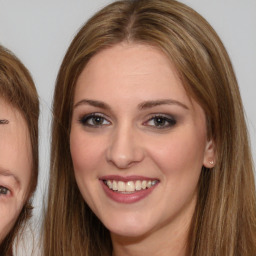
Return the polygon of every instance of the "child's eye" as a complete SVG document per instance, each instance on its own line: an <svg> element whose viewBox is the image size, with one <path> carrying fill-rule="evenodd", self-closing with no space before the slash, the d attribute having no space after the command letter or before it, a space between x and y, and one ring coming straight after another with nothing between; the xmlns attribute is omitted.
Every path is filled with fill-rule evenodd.
<svg viewBox="0 0 256 256"><path fill-rule="evenodd" d="M10 190L5 187L1 186L0 187L0 196L3 195L9 195L10 194Z"/></svg>
<svg viewBox="0 0 256 256"><path fill-rule="evenodd" d="M144 123L145 125L153 127L160 129L169 128L175 125L176 124L176 120L172 117L170 116L160 115L156 115L154 116Z"/></svg>
<svg viewBox="0 0 256 256"><path fill-rule="evenodd" d="M96 128L103 126L107 126L111 124L105 117L100 114L94 113L95 114L90 114L82 117L79 121L82 125L92 127L98 127Z"/></svg>

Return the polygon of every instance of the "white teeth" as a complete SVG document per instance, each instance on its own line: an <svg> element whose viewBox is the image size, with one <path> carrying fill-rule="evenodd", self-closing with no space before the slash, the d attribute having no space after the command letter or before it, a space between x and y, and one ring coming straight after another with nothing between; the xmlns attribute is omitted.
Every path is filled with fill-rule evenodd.
<svg viewBox="0 0 256 256"><path fill-rule="evenodd" d="M127 182L125 187L125 191L130 192L136 191L135 190L135 185L133 181L128 181L130 182Z"/></svg>
<svg viewBox="0 0 256 256"><path fill-rule="evenodd" d="M112 185L112 189L115 191L117 191L118 190L117 183L116 181L113 181Z"/></svg>
<svg viewBox="0 0 256 256"><path fill-rule="evenodd" d="M117 190L120 192L125 192L125 187L126 187L124 182L122 181L118 181L117 186Z"/></svg>
<svg viewBox="0 0 256 256"><path fill-rule="evenodd" d="M142 189L146 189L147 185L147 181L145 180L143 180L142 183Z"/></svg>
<svg viewBox="0 0 256 256"><path fill-rule="evenodd" d="M123 192L123 193L128 192L130 193L133 192L147 189L157 184L159 182L156 180L144 180L128 181L128 182L112 180L105 180L104 182L108 187L110 189L114 191Z"/></svg>
<svg viewBox="0 0 256 256"><path fill-rule="evenodd" d="M155 180L151 182L151 186L153 186L157 184L157 180Z"/></svg>
<svg viewBox="0 0 256 256"><path fill-rule="evenodd" d="M107 186L111 189L113 188L112 183L109 179L107 182Z"/></svg>
<svg viewBox="0 0 256 256"><path fill-rule="evenodd" d="M137 191L141 190L141 181L139 180L138 179L135 183L135 188Z"/></svg>

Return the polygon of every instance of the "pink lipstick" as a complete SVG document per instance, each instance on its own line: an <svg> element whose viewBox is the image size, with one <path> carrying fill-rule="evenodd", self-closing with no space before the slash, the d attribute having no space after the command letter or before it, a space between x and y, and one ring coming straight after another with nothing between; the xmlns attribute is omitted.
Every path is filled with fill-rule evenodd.
<svg viewBox="0 0 256 256"><path fill-rule="evenodd" d="M106 194L109 197L113 200L120 203L134 203L141 200L146 197L158 186L159 180L155 178L151 178L139 176L130 176L126 177L114 175L109 176L105 176L100 178L101 183Z"/></svg>

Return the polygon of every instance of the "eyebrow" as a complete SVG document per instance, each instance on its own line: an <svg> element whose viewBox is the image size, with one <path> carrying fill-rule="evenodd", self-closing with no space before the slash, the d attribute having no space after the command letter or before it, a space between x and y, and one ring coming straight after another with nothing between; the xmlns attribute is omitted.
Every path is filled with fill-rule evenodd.
<svg viewBox="0 0 256 256"><path fill-rule="evenodd" d="M97 107L108 110L110 109L110 106L100 101L94 100L84 99L80 101L75 104L74 107L75 108L82 105L88 105L92 106Z"/></svg>
<svg viewBox="0 0 256 256"><path fill-rule="evenodd" d="M187 106L179 101L178 101L171 99L162 99L158 100L146 101L139 104L138 107L141 110L151 108L162 105L177 105L187 110L189 109ZM103 102L95 100L83 99L75 104L74 107L75 108L82 105L88 105L101 108L106 110L110 110L111 108L109 105Z"/></svg>
<svg viewBox="0 0 256 256"><path fill-rule="evenodd" d="M179 101L178 101L171 99L162 99L160 100L146 101L139 104L139 109L145 109L152 108L156 106L163 105L177 105L183 108L188 110L189 108L184 104Z"/></svg>
<svg viewBox="0 0 256 256"><path fill-rule="evenodd" d="M20 186L20 182L21 183L19 178L10 171L5 169L2 169L0 166L0 175L8 177L12 177L19 186Z"/></svg>
<svg viewBox="0 0 256 256"><path fill-rule="evenodd" d="M5 119L0 119L0 125L3 124L8 124L9 122L9 120Z"/></svg>

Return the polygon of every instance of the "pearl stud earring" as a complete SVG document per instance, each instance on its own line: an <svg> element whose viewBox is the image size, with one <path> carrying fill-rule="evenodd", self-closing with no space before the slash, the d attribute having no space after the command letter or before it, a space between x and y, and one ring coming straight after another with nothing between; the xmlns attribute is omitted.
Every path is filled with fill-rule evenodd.
<svg viewBox="0 0 256 256"><path fill-rule="evenodd" d="M214 165L214 161L212 160L211 160L208 162L212 165Z"/></svg>

